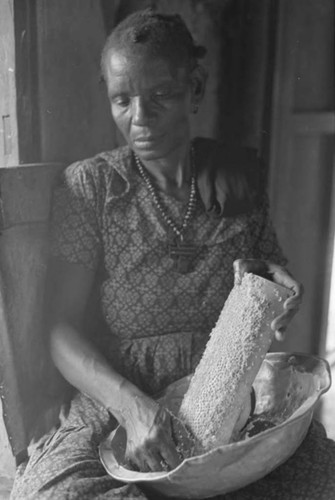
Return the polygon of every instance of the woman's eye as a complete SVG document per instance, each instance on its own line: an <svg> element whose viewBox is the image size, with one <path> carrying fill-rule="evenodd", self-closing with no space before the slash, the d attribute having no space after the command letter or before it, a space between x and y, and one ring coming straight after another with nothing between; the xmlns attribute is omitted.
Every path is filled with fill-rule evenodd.
<svg viewBox="0 0 335 500"><path fill-rule="evenodd" d="M154 98L157 99L167 99L171 97L171 93L167 91L156 91L154 94Z"/></svg>
<svg viewBox="0 0 335 500"><path fill-rule="evenodd" d="M129 105L130 99L126 97L120 96L119 96L112 99L112 103L118 106L122 107L126 107Z"/></svg>

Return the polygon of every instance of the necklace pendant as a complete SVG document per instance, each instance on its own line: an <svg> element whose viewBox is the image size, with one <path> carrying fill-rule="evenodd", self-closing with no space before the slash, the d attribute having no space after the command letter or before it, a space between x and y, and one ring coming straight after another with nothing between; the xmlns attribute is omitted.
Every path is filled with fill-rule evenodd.
<svg viewBox="0 0 335 500"><path fill-rule="evenodd" d="M195 258L199 252L199 248L197 246L189 244L184 242L182 238L176 238L174 242L168 245L168 249L169 257L173 260L174 266L174 270L181 274L186 274L192 271L194 267L195 262Z"/></svg>

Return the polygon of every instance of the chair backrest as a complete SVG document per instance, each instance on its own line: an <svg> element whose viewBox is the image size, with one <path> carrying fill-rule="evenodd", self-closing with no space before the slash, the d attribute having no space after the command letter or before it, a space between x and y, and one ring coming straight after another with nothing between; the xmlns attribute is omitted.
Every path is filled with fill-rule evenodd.
<svg viewBox="0 0 335 500"><path fill-rule="evenodd" d="M43 434L47 428L51 426L58 416L61 379L50 361L43 325L43 302L45 289L48 249L48 230L51 199L54 183L63 166L58 164L38 164L6 168L0 168L0 356L0 395L2 399L4 421L13 453L17 457L24 453L30 442Z"/></svg>

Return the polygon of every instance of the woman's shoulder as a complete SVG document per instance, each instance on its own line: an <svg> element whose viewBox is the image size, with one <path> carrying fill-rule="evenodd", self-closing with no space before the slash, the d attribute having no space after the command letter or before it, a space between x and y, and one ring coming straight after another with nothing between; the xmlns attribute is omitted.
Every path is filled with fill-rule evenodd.
<svg viewBox="0 0 335 500"><path fill-rule="evenodd" d="M91 188L100 192L105 192L111 196L118 196L129 190L132 174L131 169L132 155L129 146L122 146L109 151L101 152L92 157L77 161L66 167L61 176L60 185L65 185L73 190L79 189L84 190Z"/></svg>
<svg viewBox="0 0 335 500"><path fill-rule="evenodd" d="M116 172L122 175L130 176L131 150L127 145L110 150L101 152L91 157L76 161L67 166L64 171L65 176L71 178L79 177L82 175L89 175L93 177L106 176L111 176Z"/></svg>

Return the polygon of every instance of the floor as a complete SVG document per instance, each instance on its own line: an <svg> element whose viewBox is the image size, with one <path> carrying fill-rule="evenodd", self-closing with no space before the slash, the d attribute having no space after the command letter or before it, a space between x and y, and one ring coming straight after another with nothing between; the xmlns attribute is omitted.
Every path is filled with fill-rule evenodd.
<svg viewBox="0 0 335 500"><path fill-rule="evenodd" d="M8 500L12 486L15 469L15 464L10 449L2 418L0 418L0 500ZM329 360L332 366L332 378L334 382L330 389L322 398L321 419L327 431L328 437L329 437L335 440L335 356L333 355L334 359Z"/></svg>

